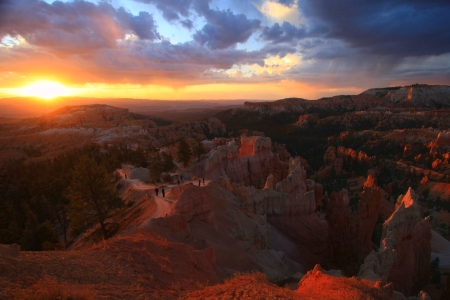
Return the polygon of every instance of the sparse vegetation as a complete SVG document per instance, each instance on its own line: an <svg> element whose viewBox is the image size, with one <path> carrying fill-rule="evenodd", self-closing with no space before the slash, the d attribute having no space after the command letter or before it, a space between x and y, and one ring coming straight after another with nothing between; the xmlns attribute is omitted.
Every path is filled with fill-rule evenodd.
<svg viewBox="0 0 450 300"><path fill-rule="evenodd" d="M26 289L15 294L15 299L20 300L93 300L96 296L96 292L84 286L72 284L65 282L61 282L57 279L52 277L44 277L40 281Z"/></svg>

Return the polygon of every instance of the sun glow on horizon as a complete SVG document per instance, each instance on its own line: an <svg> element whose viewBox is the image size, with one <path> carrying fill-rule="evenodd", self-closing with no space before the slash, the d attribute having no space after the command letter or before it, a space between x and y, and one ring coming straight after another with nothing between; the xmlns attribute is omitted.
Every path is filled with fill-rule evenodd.
<svg viewBox="0 0 450 300"><path fill-rule="evenodd" d="M24 87L17 89L17 94L21 96L27 96L36 97L47 100L50 100L56 97L67 96L71 95L70 89L67 87L57 82L45 80L40 80L42 81L37 81L30 84Z"/></svg>

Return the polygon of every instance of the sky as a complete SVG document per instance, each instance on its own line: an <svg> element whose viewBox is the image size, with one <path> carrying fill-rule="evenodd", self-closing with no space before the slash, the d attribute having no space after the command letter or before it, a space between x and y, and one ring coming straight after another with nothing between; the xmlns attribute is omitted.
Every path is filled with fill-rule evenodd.
<svg viewBox="0 0 450 300"><path fill-rule="evenodd" d="M74 0L70 1L16 0L0 0L0 97L16 96L31 84L45 80L63 85L67 94L88 97L107 97L186 100L199 99L240 99L273 100L289 97L312 99L341 94L357 94L369 88L423 83L432 84L450 84L450 1L446 0L184 0Z"/></svg>

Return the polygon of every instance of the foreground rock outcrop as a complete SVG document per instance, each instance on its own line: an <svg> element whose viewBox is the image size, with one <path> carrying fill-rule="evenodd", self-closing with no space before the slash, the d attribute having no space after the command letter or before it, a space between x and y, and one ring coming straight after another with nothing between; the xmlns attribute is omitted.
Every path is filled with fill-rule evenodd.
<svg viewBox="0 0 450 300"><path fill-rule="evenodd" d="M429 222L429 218L422 219L418 202L418 195L410 188L405 195L402 195L398 198L395 211L388 220L384 223L382 237L379 250L371 252L364 262L360 269L359 277L375 281L380 280L384 282L392 283L395 290L399 291L405 295L417 294L424 285L428 283L430 275L431 243L431 226Z"/></svg>

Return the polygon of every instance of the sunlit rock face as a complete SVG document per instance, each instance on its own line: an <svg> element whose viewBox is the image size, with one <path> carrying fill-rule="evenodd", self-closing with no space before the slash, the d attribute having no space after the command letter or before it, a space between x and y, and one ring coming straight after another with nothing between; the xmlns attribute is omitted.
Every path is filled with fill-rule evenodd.
<svg viewBox="0 0 450 300"><path fill-rule="evenodd" d="M429 264L431 256L431 226L429 222L429 218L422 219L419 205L417 204L418 198L417 194L410 188L405 195L399 196L396 205L396 209L389 219L383 224L383 232L379 250L371 252L365 260L360 269L359 276L366 279L373 280L381 280L384 282L391 282L396 290L400 291L405 295L417 294L422 286L428 283L430 275Z"/></svg>

